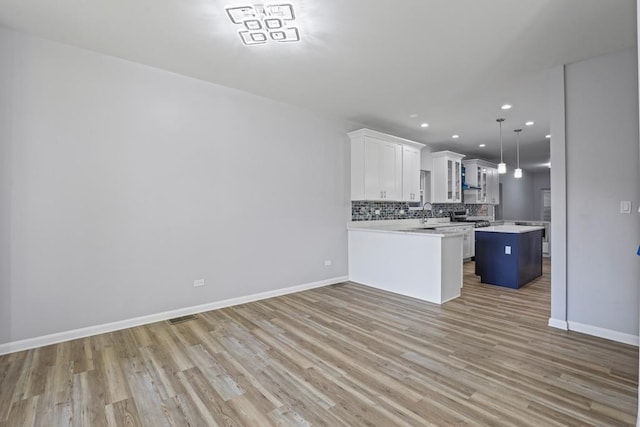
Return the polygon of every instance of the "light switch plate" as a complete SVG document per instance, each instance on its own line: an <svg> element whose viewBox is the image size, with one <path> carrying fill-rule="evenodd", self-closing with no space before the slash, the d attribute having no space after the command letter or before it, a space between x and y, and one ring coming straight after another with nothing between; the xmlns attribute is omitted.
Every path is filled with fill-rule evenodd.
<svg viewBox="0 0 640 427"><path fill-rule="evenodd" d="M510 255L511 253L511 246L505 246L505 254Z"/></svg>
<svg viewBox="0 0 640 427"><path fill-rule="evenodd" d="M631 201L621 201L620 204L620 213L626 214L630 214L631 213L632 203Z"/></svg>

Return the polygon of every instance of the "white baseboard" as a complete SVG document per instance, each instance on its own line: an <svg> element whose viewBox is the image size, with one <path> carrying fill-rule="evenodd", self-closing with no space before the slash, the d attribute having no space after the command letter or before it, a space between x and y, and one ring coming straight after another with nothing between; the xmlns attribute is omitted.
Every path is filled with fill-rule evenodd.
<svg viewBox="0 0 640 427"><path fill-rule="evenodd" d="M603 338L635 346L639 346L639 337L635 335L620 332L572 321L568 321L568 329L572 331L578 332Z"/></svg>
<svg viewBox="0 0 640 427"><path fill-rule="evenodd" d="M284 288L210 303L167 311L114 322L67 331L6 343L0 345L0 355L21 351L99 334L106 333L165 320L173 318L242 304L316 288L348 281L347 275L311 283Z"/></svg>
<svg viewBox="0 0 640 427"><path fill-rule="evenodd" d="M636 427L640 427L640 405L639 405L636 419L637 419L636 423ZM638 391L638 396L640 396L640 386L639 384Z"/></svg>
<svg viewBox="0 0 640 427"><path fill-rule="evenodd" d="M553 318L549 318L548 325L548 326L564 330L568 330L568 326L567 321Z"/></svg>

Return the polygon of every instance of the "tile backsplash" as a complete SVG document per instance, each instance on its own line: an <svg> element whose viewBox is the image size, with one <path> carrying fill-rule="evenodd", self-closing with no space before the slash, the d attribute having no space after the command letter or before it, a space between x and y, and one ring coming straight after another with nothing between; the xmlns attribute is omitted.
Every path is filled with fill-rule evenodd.
<svg viewBox="0 0 640 427"><path fill-rule="evenodd" d="M422 218L425 213L429 217L448 217L450 211L468 209L468 216L476 216L487 215L487 205L467 204L433 204L431 211L423 212L419 203L401 202L359 201L352 201L352 221L390 220L395 219L403 219ZM416 210L409 210L413 208Z"/></svg>

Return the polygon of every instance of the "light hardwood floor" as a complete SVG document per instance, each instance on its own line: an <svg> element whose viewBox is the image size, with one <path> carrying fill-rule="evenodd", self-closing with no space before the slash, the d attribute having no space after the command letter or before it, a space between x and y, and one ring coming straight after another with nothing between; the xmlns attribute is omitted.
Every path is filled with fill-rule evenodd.
<svg viewBox="0 0 640 427"><path fill-rule="evenodd" d="M351 283L346 283L201 314L196 319L175 326L162 322L0 357L0 426L58 426L145 425L149 426L270 425L373 425L377 426L416 425L629 425L636 423L638 352L634 347L548 327L550 288L547 263L543 277L517 291L480 284L473 274L473 263L466 263L463 296L441 307Z"/></svg>

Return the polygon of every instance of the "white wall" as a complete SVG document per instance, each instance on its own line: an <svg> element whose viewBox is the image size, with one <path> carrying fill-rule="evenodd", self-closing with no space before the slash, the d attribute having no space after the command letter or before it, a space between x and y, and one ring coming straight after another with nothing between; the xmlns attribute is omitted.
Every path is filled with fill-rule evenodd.
<svg viewBox="0 0 640 427"><path fill-rule="evenodd" d="M566 66L565 82L566 100L567 248L567 313L570 329L589 331L595 333L607 331L638 336L638 285L640 277L640 264L636 255L640 233L640 219L637 213L640 192L638 125L637 55L635 49L599 57ZM619 214L620 200L633 200L634 214Z"/></svg>
<svg viewBox="0 0 640 427"><path fill-rule="evenodd" d="M1 181L2 283L0 289L0 344L159 312L346 276L347 272L346 222L350 214L348 187L348 141L345 132L353 127L297 108L227 88L99 54L0 29L0 90L2 102ZM193 288L194 279L206 279L205 287ZM10 236L7 240L7 205L11 216ZM6 251L11 249L9 271ZM333 266L323 265L330 258Z"/></svg>
<svg viewBox="0 0 640 427"><path fill-rule="evenodd" d="M500 182L502 185L502 197L500 205L502 219L511 220L540 220L540 207L541 203L540 198L540 190L543 188L550 188L550 176L549 171L534 172L524 171L522 178L514 179L512 168L508 173L500 176Z"/></svg>

